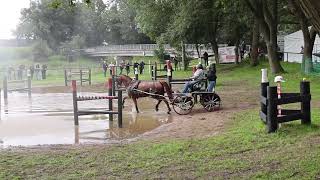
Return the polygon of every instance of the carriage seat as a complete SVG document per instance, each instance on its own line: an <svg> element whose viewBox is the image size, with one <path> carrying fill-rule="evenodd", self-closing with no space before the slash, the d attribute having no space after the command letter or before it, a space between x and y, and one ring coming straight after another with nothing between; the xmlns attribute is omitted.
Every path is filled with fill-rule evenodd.
<svg viewBox="0 0 320 180"><path fill-rule="evenodd" d="M191 92L200 91L206 91L206 81L208 80L204 79L202 80L201 80L194 84L191 89Z"/></svg>

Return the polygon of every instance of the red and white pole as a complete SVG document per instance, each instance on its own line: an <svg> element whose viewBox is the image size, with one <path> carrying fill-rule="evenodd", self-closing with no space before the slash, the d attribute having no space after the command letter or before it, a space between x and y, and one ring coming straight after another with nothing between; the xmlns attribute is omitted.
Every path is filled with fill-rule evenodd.
<svg viewBox="0 0 320 180"><path fill-rule="evenodd" d="M281 82L277 82L277 89L278 99L281 99ZM281 105L278 105L278 116L281 116L282 114L281 109Z"/></svg>

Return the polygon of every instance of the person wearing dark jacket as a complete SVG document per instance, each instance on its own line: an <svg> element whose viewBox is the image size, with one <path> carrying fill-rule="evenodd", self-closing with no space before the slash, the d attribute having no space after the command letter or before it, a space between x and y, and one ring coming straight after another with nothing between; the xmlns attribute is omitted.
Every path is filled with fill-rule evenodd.
<svg viewBox="0 0 320 180"><path fill-rule="evenodd" d="M136 70L138 73L139 63L137 62L136 61L133 65L133 71L135 75Z"/></svg>
<svg viewBox="0 0 320 180"><path fill-rule="evenodd" d="M215 64L210 64L207 74L207 79L209 82L209 84L207 90L209 92L213 92L215 88L217 76L216 75L216 68Z"/></svg>
<svg viewBox="0 0 320 180"><path fill-rule="evenodd" d="M208 66L208 61L209 57L208 59L209 56L207 52L204 52L203 57L205 64L205 66Z"/></svg>
<svg viewBox="0 0 320 180"><path fill-rule="evenodd" d="M130 65L129 61L126 65L126 68L125 66L127 77L129 75L130 71Z"/></svg>
<svg viewBox="0 0 320 180"><path fill-rule="evenodd" d="M139 68L140 74L143 74L145 64L142 60L140 64L139 63Z"/></svg>

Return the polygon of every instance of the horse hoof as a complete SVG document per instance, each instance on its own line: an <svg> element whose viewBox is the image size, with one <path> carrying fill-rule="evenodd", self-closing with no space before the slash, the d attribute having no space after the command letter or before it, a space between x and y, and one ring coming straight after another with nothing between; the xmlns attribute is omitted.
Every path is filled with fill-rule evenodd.
<svg viewBox="0 0 320 180"><path fill-rule="evenodd" d="M155 109L157 113L159 110L159 109Z"/></svg>
<svg viewBox="0 0 320 180"><path fill-rule="evenodd" d="M169 112L166 113L169 114L170 114L170 110Z"/></svg>

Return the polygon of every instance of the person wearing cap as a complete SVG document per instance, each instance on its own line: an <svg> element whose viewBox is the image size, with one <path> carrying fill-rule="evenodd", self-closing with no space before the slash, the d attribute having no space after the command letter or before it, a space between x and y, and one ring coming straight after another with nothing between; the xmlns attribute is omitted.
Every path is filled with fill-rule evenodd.
<svg viewBox="0 0 320 180"><path fill-rule="evenodd" d="M204 72L202 64L198 64L196 68L197 68L197 69L194 74L190 79L192 79L192 80L186 83L184 88L183 93L188 93L189 91L192 87L192 86L200 81L204 78L205 78L205 72Z"/></svg>

